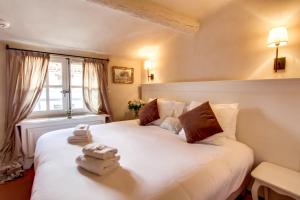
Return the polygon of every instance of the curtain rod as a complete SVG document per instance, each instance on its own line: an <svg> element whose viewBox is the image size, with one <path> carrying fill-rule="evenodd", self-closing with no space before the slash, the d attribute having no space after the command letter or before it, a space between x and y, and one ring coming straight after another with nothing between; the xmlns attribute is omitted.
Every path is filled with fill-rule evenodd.
<svg viewBox="0 0 300 200"><path fill-rule="evenodd" d="M32 52L43 53L47 53L49 54L61 56L72 57L87 59L91 59L102 60L109 61L109 59L103 59L99 58L89 57L80 56L72 55L57 53L49 52L40 51L30 50L24 49L12 48L8 46L10 45L6 45L6 49L11 50L16 50L23 51Z"/></svg>

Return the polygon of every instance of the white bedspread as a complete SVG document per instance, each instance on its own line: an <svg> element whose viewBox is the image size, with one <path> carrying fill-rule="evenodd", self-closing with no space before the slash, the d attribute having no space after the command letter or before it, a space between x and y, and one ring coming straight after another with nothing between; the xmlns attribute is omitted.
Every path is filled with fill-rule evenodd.
<svg viewBox="0 0 300 200"><path fill-rule="evenodd" d="M72 129L66 129L53 132L44 135L38 140L35 155L35 167L36 171L31 200L130 200L142 200L146 199L157 200L224 200L239 187L253 163L253 151L245 145L235 141L229 140L222 146L199 144L188 144L176 135L166 130L153 126L140 127L136 121L126 121L95 126L91 126L93 141L117 148L121 157L120 162L122 167L111 173L101 177L82 170L76 166L75 159L81 152L82 146L67 144L67 137L72 134Z"/></svg>

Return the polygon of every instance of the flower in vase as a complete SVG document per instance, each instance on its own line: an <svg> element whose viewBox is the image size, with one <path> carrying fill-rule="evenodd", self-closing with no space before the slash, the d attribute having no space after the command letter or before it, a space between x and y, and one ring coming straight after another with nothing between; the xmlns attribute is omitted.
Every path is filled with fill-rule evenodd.
<svg viewBox="0 0 300 200"><path fill-rule="evenodd" d="M133 112L134 112L136 118L137 117L138 117L139 110L145 105L145 102L143 100L139 99L135 100L132 100L128 102L128 109Z"/></svg>

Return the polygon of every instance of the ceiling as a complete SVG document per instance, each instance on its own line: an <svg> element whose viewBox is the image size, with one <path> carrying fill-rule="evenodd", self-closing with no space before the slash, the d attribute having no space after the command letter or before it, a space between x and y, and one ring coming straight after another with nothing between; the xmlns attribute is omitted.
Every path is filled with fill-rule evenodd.
<svg viewBox="0 0 300 200"><path fill-rule="evenodd" d="M187 16L195 18L201 21L201 19L202 19L215 12L233 0L151 0L151 1L161 5L179 13L183 14Z"/></svg>
<svg viewBox="0 0 300 200"><path fill-rule="evenodd" d="M177 35L182 34L164 26L140 19L123 12L115 10L84 0L0 0L0 18L7 20L11 23L11 27L6 30L0 30L0 40L6 40L40 45L52 47L90 51L96 52L104 54L128 56L134 57L139 56L140 48L155 47ZM216 0L212 1L206 0L151 0L154 2L180 13L199 19L203 18L216 10L228 0Z"/></svg>

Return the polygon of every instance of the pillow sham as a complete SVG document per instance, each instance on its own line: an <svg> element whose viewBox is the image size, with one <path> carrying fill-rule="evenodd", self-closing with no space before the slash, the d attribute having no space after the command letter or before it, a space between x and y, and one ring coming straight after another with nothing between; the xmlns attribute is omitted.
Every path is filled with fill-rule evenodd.
<svg viewBox="0 0 300 200"><path fill-rule="evenodd" d="M158 102L158 109L160 117L161 118L152 122L153 125L160 126L163 121L168 117L179 117L183 112L186 105L184 102L180 102L171 100L162 99L158 99L157 104ZM149 101L150 101L154 100L150 98Z"/></svg>
<svg viewBox="0 0 300 200"><path fill-rule="evenodd" d="M173 101L173 113L172 117L178 118L184 111L185 107L186 107L186 103L185 102Z"/></svg>
<svg viewBox="0 0 300 200"><path fill-rule="evenodd" d="M148 103L144 106L143 106L139 112L139 117L140 125L144 126L160 118L158 110L157 99L154 99L154 100Z"/></svg>
<svg viewBox="0 0 300 200"><path fill-rule="evenodd" d="M160 127L164 129L169 130L175 133L176 134L178 134L182 128L182 127L178 118L172 117L168 117L161 123Z"/></svg>
<svg viewBox="0 0 300 200"><path fill-rule="evenodd" d="M209 102L205 102L199 106L183 114L179 117L180 122L185 132L187 142L190 143L194 143L198 141L202 140L211 136L218 133L223 132L223 131L212 109L209 104Z"/></svg>
<svg viewBox="0 0 300 200"><path fill-rule="evenodd" d="M230 139L236 140L236 127L238 114L239 110L238 107L238 103L234 103L232 104L211 104L211 107L223 130L222 136L224 136ZM193 100L187 108L187 110L190 110L202 104L201 102L194 101Z"/></svg>
<svg viewBox="0 0 300 200"><path fill-rule="evenodd" d="M158 126L163 122L166 117L168 117L172 116L173 112L173 102L171 101L164 100L160 99L159 98L157 102L158 104L158 110L160 118L152 122L152 124Z"/></svg>

